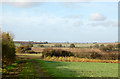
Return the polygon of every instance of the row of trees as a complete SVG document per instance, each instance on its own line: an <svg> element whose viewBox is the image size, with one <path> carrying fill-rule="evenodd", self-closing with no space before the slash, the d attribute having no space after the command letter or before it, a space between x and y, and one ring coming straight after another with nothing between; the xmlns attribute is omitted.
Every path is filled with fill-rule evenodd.
<svg viewBox="0 0 120 79"><path fill-rule="evenodd" d="M104 44L98 45L100 44L96 44L92 47L94 48L98 48L102 51L119 51L120 49L120 44L112 45L109 44L105 46Z"/></svg>
<svg viewBox="0 0 120 79"><path fill-rule="evenodd" d="M61 46L63 45L58 43L53 46L55 47L64 47L66 46ZM69 44L71 45L68 47L73 48L75 47L75 44ZM43 45L38 45L38 47L46 47Z"/></svg>

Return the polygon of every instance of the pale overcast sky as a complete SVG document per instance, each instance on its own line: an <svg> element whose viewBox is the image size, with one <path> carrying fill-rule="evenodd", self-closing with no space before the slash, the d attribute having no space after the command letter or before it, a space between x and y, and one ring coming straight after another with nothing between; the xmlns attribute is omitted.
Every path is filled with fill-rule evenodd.
<svg viewBox="0 0 120 79"><path fill-rule="evenodd" d="M41 2L37 3L33 2L32 3L26 2L23 3L6 3L2 5L2 30L12 32L15 36L14 40L28 40L39 41L58 42L67 42L65 41L74 42L91 42L95 41L102 42L114 42L118 40L118 21L117 23L118 17L118 3L116 2Z"/></svg>

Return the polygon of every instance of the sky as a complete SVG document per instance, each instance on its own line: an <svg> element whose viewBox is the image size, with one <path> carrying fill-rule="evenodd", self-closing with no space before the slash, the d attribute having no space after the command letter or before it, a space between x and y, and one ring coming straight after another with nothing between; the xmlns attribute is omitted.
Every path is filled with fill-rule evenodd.
<svg viewBox="0 0 120 79"><path fill-rule="evenodd" d="M2 31L7 32L14 34L14 40L20 40L39 41L58 42L68 42L66 41L73 42L95 42L93 41L102 42L113 42L118 41L118 3L116 2L23 2L19 3L17 2L15 3L11 2L8 3L2 4L2 14L2 19L0 19L2 21L1 26L2 24Z"/></svg>

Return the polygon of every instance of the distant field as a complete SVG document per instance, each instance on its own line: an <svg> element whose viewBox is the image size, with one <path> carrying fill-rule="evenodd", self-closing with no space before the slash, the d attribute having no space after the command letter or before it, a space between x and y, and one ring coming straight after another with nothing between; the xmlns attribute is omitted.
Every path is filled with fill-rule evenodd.
<svg viewBox="0 0 120 79"><path fill-rule="evenodd" d="M118 77L118 64L112 63L99 63L83 62L63 62L49 61L39 60L35 59L34 61L37 61L42 68L44 70L48 73L54 77Z"/></svg>
<svg viewBox="0 0 120 79"><path fill-rule="evenodd" d="M85 48L66 48L60 47L62 48L56 47L52 48L53 49L60 49L73 52L76 53L78 53L83 52L81 53L88 52L86 53L94 51L99 51L100 53L100 50L99 49L95 49ZM41 52L46 48L42 47L44 48L38 47L34 47L31 49L37 52Z"/></svg>
<svg viewBox="0 0 120 79"><path fill-rule="evenodd" d="M19 46L21 44L15 43L15 46Z"/></svg>
<svg viewBox="0 0 120 79"><path fill-rule="evenodd" d="M89 44L85 43L81 44L83 43L75 43L76 48L77 47L84 48L89 48L91 46L96 45L92 43L87 43ZM44 45L45 47L49 46L47 47L51 47L55 45L55 43L52 43L48 44L41 44L39 45ZM71 45L66 43L61 43L63 47L69 47ZM38 47L39 44L34 44L34 47ZM106 46L108 43L103 44ZM101 45L101 43L97 43L100 45Z"/></svg>
<svg viewBox="0 0 120 79"><path fill-rule="evenodd" d="M17 56L21 58L25 58L34 59L40 59L42 55L43 54L24 54L16 53Z"/></svg>
<svg viewBox="0 0 120 79"><path fill-rule="evenodd" d="M94 46L96 44L90 43L74 43L76 47L85 48L89 48L90 46ZM50 43L48 44L33 44L34 47L38 47L38 45L44 45L46 47L52 47L57 43ZM70 45L70 43L59 43L62 44L63 47L69 47ZM105 45L105 46L109 44L117 44L115 43L96 43L100 45L103 44ZM21 44L15 43L16 46L19 46Z"/></svg>
<svg viewBox="0 0 120 79"><path fill-rule="evenodd" d="M95 45L91 43L87 44L75 44L76 47L90 47L91 45ZM40 44L43 45L46 47L47 46L51 47L55 45L56 44L53 43L49 44ZM65 47L69 47L71 45L69 44L62 43L63 48L65 45ZM34 47L38 47L39 44L35 44Z"/></svg>

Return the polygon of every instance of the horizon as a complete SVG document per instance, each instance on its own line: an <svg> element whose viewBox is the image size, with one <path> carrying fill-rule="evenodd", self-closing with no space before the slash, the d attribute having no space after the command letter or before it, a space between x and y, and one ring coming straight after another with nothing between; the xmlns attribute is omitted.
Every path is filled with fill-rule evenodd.
<svg viewBox="0 0 120 79"><path fill-rule="evenodd" d="M27 40L12 40L15 42L42 42L55 43L119 43L117 41L111 42L100 42L96 41L90 42L79 42L81 41L77 42L63 41L59 41L57 42L51 41L39 41Z"/></svg>

